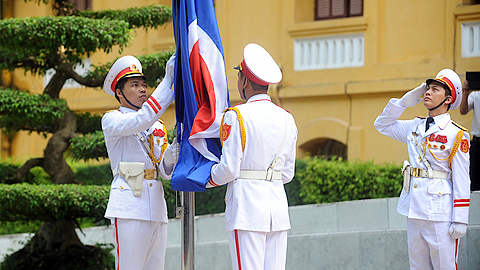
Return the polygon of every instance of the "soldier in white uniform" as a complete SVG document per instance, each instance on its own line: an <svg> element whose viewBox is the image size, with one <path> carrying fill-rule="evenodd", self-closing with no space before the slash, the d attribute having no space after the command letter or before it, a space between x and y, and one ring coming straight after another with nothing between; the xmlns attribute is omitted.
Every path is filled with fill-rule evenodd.
<svg viewBox="0 0 480 270"><path fill-rule="evenodd" d="M255 270L265 269L272 270L285 269L287 242L287 232L290 228L287 197L283 185L291 181L294 175L297 133L296 125L293 117L290 113L273 103L267 93L269 83L279 83L282 77L280 69L267 51L257 44L251 43L244 48L244 59L238 67L238 89L241 97L247 103L226 109L221 126L221 139L223 146L220 162L212 167L210 180L206 187L217 186L227 184L225 218L226 230L228 234L233 269L238 270L242 269Z"/></svg>
<svg viewBox="0 0 480 270"><path fill-rule="evenodd" d="M174 57L169 60L166 67L166 75L151 96L147 96L146 82L143 74L141 65L137 58L128 55L120 58L114 63L107 76L104 83L104 89L107 94L115 96L121 105L119 109L105 114L102 120L102 125L107 149L114 178L111 187L110 195L105 217L112 220L115 243L116 270L164 269L167 231L167 210L162 183L159 178L170 179L178 156L177 144L168 145L165 126L159 118L173 101L174 95L172 90Z"/></svg>
<svg viewBox="0 0 480 270"><path fill-rule="evenodd" d="M397 209L400 214L407 216L407 228L410 268L419 270L436 269L457 269L457 263L459 239L465 235L467 229L470 200L469 159L469 136L468 131L451 120L448 110L458 108L462 99L462 85L459 77L453 70L445 69L438 73L435 79L429 79L418 87L408 92L400 99L392 98L374 123L378 131L383 134L407 144L409 156L409 162L405 160L403 169L404 183ZM424 95L424 106L430 111L427 119L418 117L412 120L397 120L407 107L412 107L421 102L421 95Z"/></svg>

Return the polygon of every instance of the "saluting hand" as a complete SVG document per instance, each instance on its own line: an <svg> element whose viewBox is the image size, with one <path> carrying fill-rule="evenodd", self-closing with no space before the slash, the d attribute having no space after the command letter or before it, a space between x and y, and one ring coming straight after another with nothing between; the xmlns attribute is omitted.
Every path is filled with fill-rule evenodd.
<svg viewBox="0 0 480 270"><path fill-rule="evenodd" d="M427 87L425 82L419 86L414 89L409 91L398 101L401 106L408 107L413 107L422 102L422 97L426 91Z"/></svg>

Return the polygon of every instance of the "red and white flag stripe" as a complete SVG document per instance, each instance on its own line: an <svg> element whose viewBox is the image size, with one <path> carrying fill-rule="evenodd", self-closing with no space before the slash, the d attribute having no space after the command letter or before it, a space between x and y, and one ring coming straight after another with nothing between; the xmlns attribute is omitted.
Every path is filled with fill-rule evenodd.
<svg viewBox="0 0 480 270"><path fill-rule="evenodd" d="M203 85L207 91L207 96L202 95L202 93L197 93L205 103L199 104L199 110L194 120L189 139L191 145L201 154L206 158L213 161L218 162L218 158L212 153L207 148L206 138L219 138L219 134L222 112L229 106L227 94L228 95L224 61L222 53L214 42L206 32L202 28L197 25L197 20L193 20L188 26L189 32L188 39L192 78L194 85L200 86Z"/></svg>

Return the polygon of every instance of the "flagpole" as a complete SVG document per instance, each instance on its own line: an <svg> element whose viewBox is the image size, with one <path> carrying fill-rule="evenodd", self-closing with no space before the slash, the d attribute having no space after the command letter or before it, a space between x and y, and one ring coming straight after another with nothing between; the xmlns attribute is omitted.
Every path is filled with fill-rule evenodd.
<svg viewBox="0 0 480 270"><path fill-rule="evenodd" d="M194 192L181 192L181 200L182 206L184 210L184 215L182 219L182 246L181 244L182 252L182 270L194 270L194 225L195 207L195 203Z"/></svg>

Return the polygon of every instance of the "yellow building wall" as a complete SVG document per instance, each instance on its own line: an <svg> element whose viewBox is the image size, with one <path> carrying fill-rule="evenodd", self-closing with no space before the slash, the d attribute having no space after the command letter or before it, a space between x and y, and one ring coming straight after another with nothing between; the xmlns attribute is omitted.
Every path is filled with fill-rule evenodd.
<svg viewBox="0 0 480 270"><path fill-rule="evenodd" d="M461 58L461 26L463 22L480 21L480 5L471 5L472 0L406 0L402 1L386 0L364 0L364 16L318 21L314 21L314 0L270 0L258 1L250 0L236 1L214 0L219 28L222 39L231 103L235 104L241 101L236 88L237 73L232 68L242 60L242 48L251 41L260 44L268 50L280 66L283 73L283 82L270 87L270 94L275 102L291 112L295 118L299 130L297 158L301 158L306 154L302 146L320 139L333 139L348 146L348 160L372 160L376 162L392 162L399 163L407 157L406 145L378 133L373 126L373 122L391 97L400 97L407 91L415 87L444 68L453 68L464 80L466 71L480 70L480 58ZM359 33L364 34L364 65L359 67L301 71L294 71L294 40L312 37L329 37ZM73 110L101 113L118 107L117 101L104 93L102 89L63 89L62 94ZM156 30L136 30L134 42L121 54L144 54L174 48L172 25L169 24ZM14 140L13 155L19 158L41 154L43 147L40 141L19 133ZM171 5L171 1L123 1L105 0L93 2L93 10L117 9L154 4ZM14 0L13 14L17 17L48 15L51 11L48 6ZM25 75L21 72L14 72L13 81L16 86L27 89L43 89L43 79ZM401 119L427 115L427 110L420 104L413 108L407 109ZM471 127L472 114L461 116L458 111L451 112L453 120L467 128ZM119 54L108 54L98 53L91 57L93 63L102 63L114 60ZM162 117L169 128L173 127L175 118L172 105Z"/></svg>

